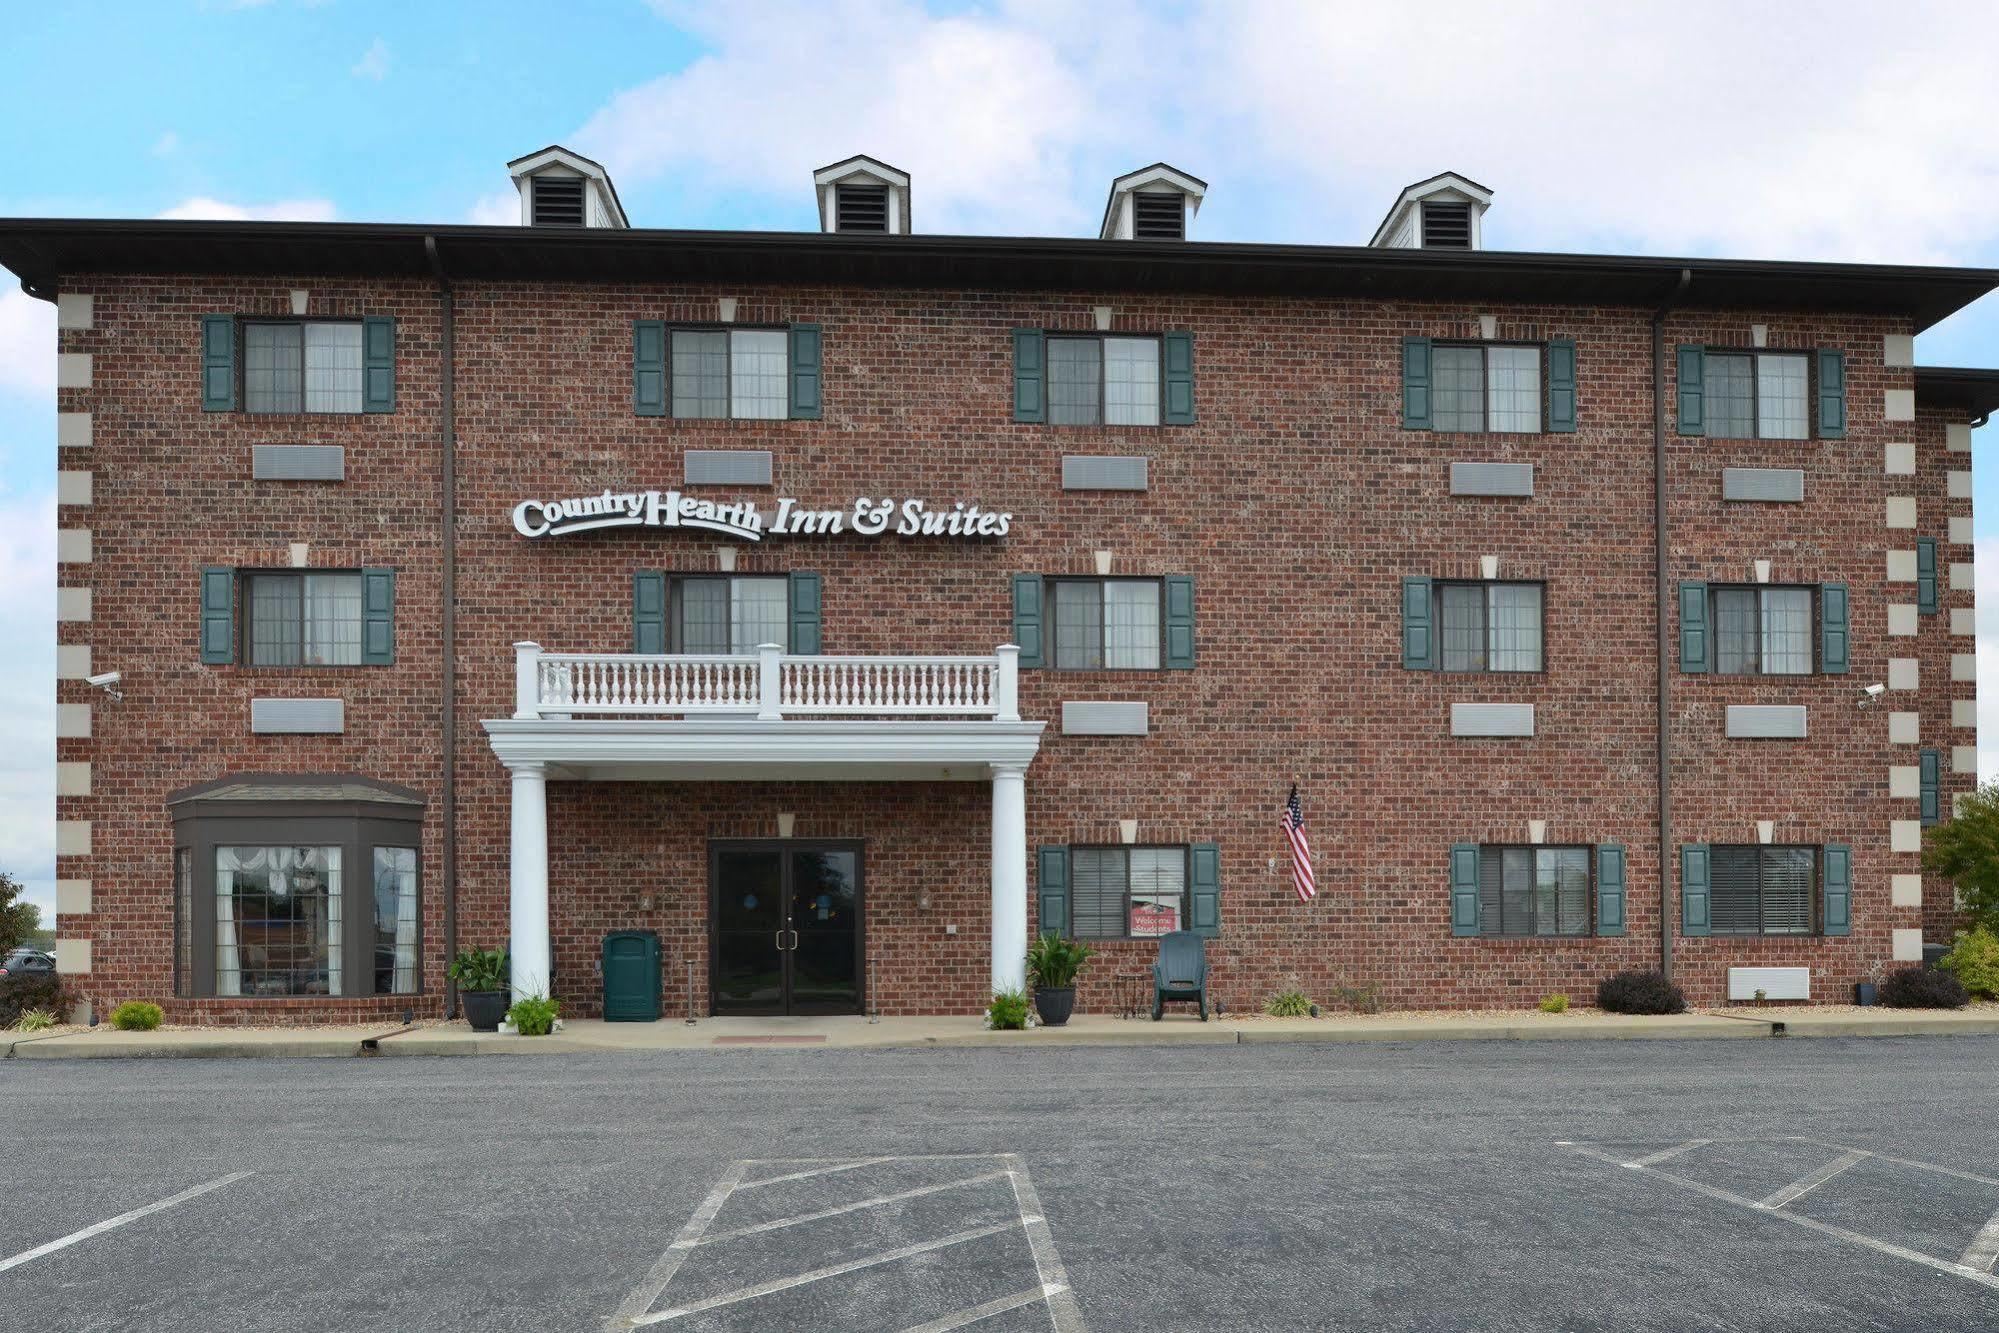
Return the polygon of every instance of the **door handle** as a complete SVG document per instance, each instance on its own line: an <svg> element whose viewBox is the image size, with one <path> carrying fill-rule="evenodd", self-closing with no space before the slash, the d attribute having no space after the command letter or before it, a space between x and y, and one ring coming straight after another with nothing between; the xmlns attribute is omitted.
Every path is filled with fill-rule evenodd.
<svg viewBox="0 0 1999 1333"><path fill-rule="evenodd" d="M774 946L777 951L781 952L785 951L784 936L786 932L783 928L774 932Z"/></svg>
<svg viewBox="0 0 1999 1333"><path fill-rule="evenodd" d="M791 935L791 942L788 947L790 951L796 951L799 943L799 933L794 927L787 932Z"/></svg>

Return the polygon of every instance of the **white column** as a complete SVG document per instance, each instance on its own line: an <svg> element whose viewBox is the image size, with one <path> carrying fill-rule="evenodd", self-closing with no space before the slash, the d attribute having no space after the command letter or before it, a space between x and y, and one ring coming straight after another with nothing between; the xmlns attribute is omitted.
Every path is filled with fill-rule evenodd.
<svg viewBox="0 0 1999 1333"><path fill-rule="evenodd" d="M1027 946L1027 845L1023 766L995 765L992 770L992 840L991 863L992 889L992 977L994 990L1023 988L1025 984L1025 953Z"/></svg>
<svg viewBox="0 0 1999 1333"><path fill-rule="evenodd" d="M551 958L549 915L545 768L539 764L523 764L512 767L510 882L511 982L515 996L549 993Z"/></svg>
<svg viewBox="0 0 1999 1333"><path fill-rule="evenodd" d="M996 650L998 665L996 676L994 700L997 720L1003 722L1020 722L1018 706L1018 659L1020 651L1019 646L1009 643L1000 645Z"/></svg>
<svg viewBox="0 0 1999 1333"><path fill-rule="evenodd" d="M535 641L519 641L514 644L516 655L516 697L514 718L526 720L538 719L540 715L539 694L539 669L541 646Z"/></svg>
<svg viewBox="0 0 1999 1333"><path fill-rule="evenodd" d="M759 710L756 718L761 721L781 721L781 664L782 646L772 643L758 644L759 672Z"/></svg>

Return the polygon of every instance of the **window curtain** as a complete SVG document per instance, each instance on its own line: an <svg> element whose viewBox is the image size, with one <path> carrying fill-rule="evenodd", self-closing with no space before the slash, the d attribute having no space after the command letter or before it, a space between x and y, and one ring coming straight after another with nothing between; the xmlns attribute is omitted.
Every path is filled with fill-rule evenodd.
<svg viewBox="0 0 1999 1333"><path fill-rule="evenodd" d="M1533 433L1541 431L1541 349L1529 347L1494 347L1487 349L1490 382L1488 399L1489 413L1488 429L1492 431Z"/></svg>
<svg viewBox="0 0 1999 1333"><path fill-rule="evenodd" d="M731 416L741 419L765 419L784 418L789 415L788 332L783 330L737 330L730 337L730 376Z"/></svg>
<svg viewBox="0 0 1999 1333"><path fill-rule="evenodd" d="M363 409L363 326L358 323L306 324L304 331L304 403L306 412L360 413Z"/></svg>
<svg viewBox="0 0 1999 1333"><path fill-rule="evenodd" d="M359 665L362 653L362 592L360 576L349 574L304 576L304 665Z"/></svg>
<svg viewBox="0 0 1999 1333"><path fill-rule="evenodd" d="M1807 358L1797 355L1765 355L1758 356L1756 365L1758 433L1760 438L1805 439L1808 435L1808 382Z"/></svg>
<svg viewBox="0 0 1999 1333"><path fill-rule="evenodd" d="M1106 338L1103 343L1105 421L1113 425L1159 425L1160 389L1160 342L1152 338Z"/></svg>
<svg viewBox="0 0 1999 1333"><path fill-rule="evenodd" d="M317 913L322 923L320 937L324 942L327 963L328 995L344 995L343 974L343 907L341 889L342 849L337 845L332 847L295 849L295 855L304 868L323 869L326 889Z"/></svg>
<svg viewBox="0 0 1999 1333"><path fill-rule="evenodd" d="M416 989L416 961L418 914L417 883L417 853L415 849L380 847L375 850L375 898L377 953L376 986L379 993L412 994ZM385 977L380 956L384 942L389 946L390 964Z"/></svg>
<svg viewBox="0 0 1999 1333"><path fill-rule="evenodd" d="M251 858L262 859L262 849L224 848L217 850L216 885L216 992L218 996L241 996L241 961L235 914L236 875L247 868L246 862Z"/></svg>
<svg viewBox="0 0 1999 1333"><path fill-rule="evenodd" d="M754 654L762 643L787 644L789 629L789 589L786 579L748 578L731 580L729 586L731 633L730 651L736 654Z"/></svg>
<svg viewBox="0 0 1999 1333"><path fill-rule="evenodd" d="M1104 666L1111 668L1155 669L1159 667L1160 637L1160 585L1150 581L1110 581L1103 585L1104 609Z"/></svg>

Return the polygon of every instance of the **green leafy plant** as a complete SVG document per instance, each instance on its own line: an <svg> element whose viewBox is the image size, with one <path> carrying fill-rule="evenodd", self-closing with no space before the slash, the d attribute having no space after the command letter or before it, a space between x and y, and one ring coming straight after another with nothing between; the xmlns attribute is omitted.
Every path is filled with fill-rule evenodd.
<svg viewBox="0 0 1999 1333"><path fill-rule="evenodd" d="M995 992L986 1010L986 1026L993 1030L1026 1030L1029 1025L1030 1002L1026 993L1018 988Z"/></svg>
<svg viewBox="0 0 1999 1333"><path fill-rule="evenodd" d="M1925 831L1924 868L1953 880L1962 905L1973 926L1999 932L1999 783L1989 783L1963 798L1954 817Z"/></svg>
<svg viewBox="0 0 1999 1333"><path fill-rule="evenodd" d="M1340 984L1333 987L1333 992L1338 1001L1357 1013L1371 1014L1380 1012L1381 1006L1380 983L1367 982L1359 985Z"/></svg>
<svg viewBox="0 0 1999 1333"><path fill-rule="evenodd" d="M1312 1014L1313 1002L1301 991L1294 987L1274 996L1265 1004L1265 1012L1270 1016L1284 1018L1306 1017Z"/></svg>
<svg viewBox="0 0 1999 1333"><path fill-rule="evenodd" d="M1030 986L1036 989L1059 989L1073 986L1084 965L1095 951L1081 940L1066 939L1056 933L1044 933L1031 943L1026 953L1026 967Z"/></svg>
<svg viewBox="0 0 1999 1333"><path fill-rule="evenodd" d="M59 1014L69 1012L72 1004L63 991L60 977L52 973L25 973L0 978L0 1029L14 1026L28 1009L39 1009Z"/></svg>
<svg viewBox="0 0 1999 1333"><path fill-rule="evenodd" d="M1543 997L1539 1002L1539 1008L1542 1013L1557 1014L1566 1012L1570 1006L1570 997L1565 994L1557 993Z"/></svg>
<svg viewBox="0 0 1999 1333"><path fill-rule="evenodd" d="M31 1009L23 1011L16 1025L18 1030L31 1033L46 1031L57 1025L56 1016L45 1009Z"/></svg>
<svg viewBox="0 0 1999 1333"><path fill-rule="evenodd" d="M486 992L505 990L509 985L509 958L504 950L462 949L449 967L449 974L462 991Z"/></svg>
<svg viewBox="0 0 1999 1333"><path fill-rule="evenodd" d="M1999 998L1999 937L1983 925L1966 932L1959 932L1952 949L1938 960L1938 966L1955 976L1971 996L1983 999Z"/></svg>
<svg viewBox="0 0 1999 1333"><path fill-rule="evenodd" d="M122 1031L149 1031L159 1028L163 1018L163 1011L159 1005L149 1002L135 1000L122 1003L113 1010L110 1020L113 1027Z"/></svg>
<svg viewBox="0 0 1999 1333"><path fill-rule="evenodd" d="M515 1001L508 1011L508 1018L521 1036L542 1036L549 1035L559 1014L559 1002L545 995L524 996Z"/></svg>

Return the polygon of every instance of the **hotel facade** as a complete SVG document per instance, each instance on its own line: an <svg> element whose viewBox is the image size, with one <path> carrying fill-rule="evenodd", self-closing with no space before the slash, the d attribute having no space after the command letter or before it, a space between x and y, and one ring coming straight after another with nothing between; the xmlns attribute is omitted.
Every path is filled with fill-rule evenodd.
<svg viewBox="0 0 1999 1333"><path fill-rule="evenodd" d="M1970 430L1999 402L1999 373L1915 365L1914 335L1999 285L1994 271L1493 252L1481 244L1490 191L1450 173L1405 190L1366 246L1215 244L1193 239L1206 184L1163 163L1114 181L1097 238L973 238L916 231L908 175L865 157L816 172L818 233L635 230L600 165L556 147L509 164L523 207L518 227L0 219L0 261L58 311L58 967L80 1001L160 1000L178 1021L319 1023L454 1012L446 965L459 948L510 946L515 985L597 1014L606 935L657 932L665 1013L971 1013L1020 977L1030 933L1060 930L1094 944L1080 1007L1109 1010L1170 929L1198 931L1231 1008L1288 988L1406 1008L1516 1006L1632 968L1667 967L1698 1003L1761 991L1825 999L1951 935L1952 888L1920 870L1922 836L1975 782ZM1316 856L1317 897L1300 899L1279 814L1295 782Z"/></svg>

